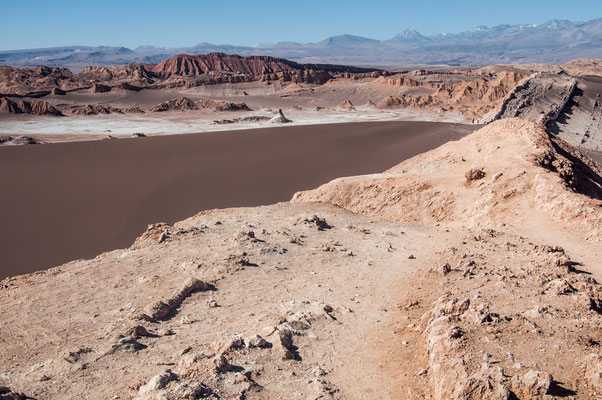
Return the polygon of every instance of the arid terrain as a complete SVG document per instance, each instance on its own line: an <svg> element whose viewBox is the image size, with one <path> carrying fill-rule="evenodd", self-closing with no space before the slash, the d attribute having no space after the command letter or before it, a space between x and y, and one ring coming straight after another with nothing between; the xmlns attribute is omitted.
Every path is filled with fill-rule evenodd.
<svg viewBox="0 0 602 400"><path fill-rule="evenodd" d="M542 125L516 118L500 120L460 140L415 157L383 173L336 180L317 189L296 194L292 202L260 207L205 211L173 225L153 224L130 247L105 253L93 259L74 261L52 269L2 280L2 344L0 380L14 391L38 398L138 398L142 399L219 398L345 398L522 399L567 397L593 399L602 392L600 347L602 298L598 281L602 276L600 237L602 197L601 168L562 140L551 136Z"/></svg>
<svg viewBox="0 0 602 400"><path fill-rule="evenodd" d="M42 67L27 69L0 66L0 133L7 144L19 141L20 135L44 142L124 137L257 128L284 124L305 125L342 122L409 120L467 123L486 123L497 119L517 116L548 125L552 131L570 143L591 151L601 151L600 124L602 118L600 101L602 61L594 59L572 61L562 66L537 64L437 70L414 70L392 71L324 64L302 64L270 57L242 57L215 53L207 55L177 55L158 64L139 64L109 67L87 67L75 74L66 68Z"/></svg>
<svg viewBox="0 0 602 400"><path fill-rule="evenodd" d="M471 399L600 399L602 395L602 161L601 111L602 59L575 60L563 65L534 64L396 71L318 64L300 64L279 58L213 55L178 55L156 64L84 68L79 74L56 66L21 69L0 66L0 168L2 223L0 230L0 400L45 399Z"/></svg>

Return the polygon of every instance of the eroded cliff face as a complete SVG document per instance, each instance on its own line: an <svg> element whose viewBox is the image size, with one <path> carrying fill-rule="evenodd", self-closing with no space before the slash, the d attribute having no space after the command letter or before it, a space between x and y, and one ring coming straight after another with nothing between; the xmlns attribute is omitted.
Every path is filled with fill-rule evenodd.
<svg viewBox="0 0 602 400"><path fill-rule="evenodd" d="M382 109L391 109L408 107L417 108L434 108L446 111L458 111L468 119L481 119L491 111L499 109L503 101L526 76L524 73L508 70L502 70L491 73L483 73L471 71L440 73L423 71L419 74L414 73L378 78L373 84L398 87L426 89L428 93L420 94L411 92L397 96L389 95L379 103L378 107ZM443 79L419 80L414 77L428 75L442 75L446 78L456 75L461 77L448 83Z"/></svg>

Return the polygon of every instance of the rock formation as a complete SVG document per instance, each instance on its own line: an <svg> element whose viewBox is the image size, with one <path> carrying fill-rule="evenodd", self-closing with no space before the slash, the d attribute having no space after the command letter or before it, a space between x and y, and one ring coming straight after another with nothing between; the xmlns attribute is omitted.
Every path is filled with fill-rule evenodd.
<svg viewBox="0 0 602 400"><path fill-rule="evenodd" d="M151 108L149 111L152 112L175 111L174 110L180 111L193 110L198 110L198 106L195 102L190 99L186 97L181 97L183 98L174 99L161 103Z"/></svg>
<svg viewBox="0 0 602 400"><path fill-rule="evenodd" d="M235 55L228 55L221 53L212 53L205 55L193 55L181 54L168 59L156 65L151 71L165 78L176 76L199 76L209 74L229 74L246 75L252 80L278 80L321 84L332 78L333 74L348 73L360 73L376 71L374 69L360 68L346 66L319 64L299 64L288 60L265 56L253 56L243 57Z"/></svg>
<svg viewBox="0 0 602 400"><path fill-rule="evenodd" d="M46 101L36 100L24 101L26 100L13 101L7 98L0 98L0 112L3 113L44 115L63 116L62 112L47 102Z"/></svg>
<svg viewBox="0 0 602 400"><path fill-rule="evenodd" d="M349 99L346 99L337 105L337 109L348 110L355 110L355 108Z"/></svg>
<svg viewBox="0 0 602 400"><path fill-rule="evenodd" d="M177 110L181 111L190 110L197 110L201 109L215 111L248 111L250 110L245 103L233 103L221 101L215 101L203 99L196 101L196 102L186 97L183 97L178 99L174 99L164 102L153 107L148 111L153 112L172 111Z"/></svg>
<svg viewBox="0 0 602 400"><path fill-rule="evenodd" d="M95 83L90 89L92 93L105 93L110 91L112 87L98 83Z"/></svg>
<svg viewBox="0 0 602 400"><path fill-rule="evenodd" d="M83 116L88 115L108 114L115 113L121 113L120 109L112 107L99 104L95 104L93 105L89 105L79 106L69 109L67 112L71 115Z"/></svg>
<svg viewBox="0 0 602 400"><path fill-rule="evenodd" d="M286 118L283 113L281 108L280 110L279 108L278 114L269 120L268 123L272 124L276 124L291 123L292 121Z"/></svg>

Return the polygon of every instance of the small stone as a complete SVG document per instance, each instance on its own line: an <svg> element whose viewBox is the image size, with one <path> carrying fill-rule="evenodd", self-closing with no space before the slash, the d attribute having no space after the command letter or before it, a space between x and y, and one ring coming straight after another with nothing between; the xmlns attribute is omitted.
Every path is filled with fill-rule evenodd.
<svg viewBox="0 0 602 400"><path fill-rule="evenodd" d="M188 315L184 315L181 319L181 323L184 324L192 324L196 322L196 320L190 316Z"/></svg>
<svg viewBox="0 0 602 400"><path fill-rule="evenodd" d="M553 378L551 374L541 372L539 371L531 370L521 375L517 375L513 377L511 382L512 386L512 391L520 398L541 398L548 393L549 389L553 382Z"/></svg>
<svg viewBox="0 0 602 400"><path fill-rule="evenodd" d="M148 336L149 334L147 330L144 326L140 325L137 325L130 328L126 331L126 336L139 337Z"/></svg>
<svg viewBox="0 0 602 400"><path fill-rule="evenodd" d="M168 237L168 233L167 231L163 231L160 236L159 241L159 243L163 243Z"/></svg>
<svg viewBox="0 0 602 400"><path fill-rule="evenodd" d="M249 348L267 348L271 347L271 344L264 339L264 338L259 335L254 335L246 340L247 346Z"/></svg>
<svg viewBox="0 0 602 400"><path fill-rule="evenodd" d="M171 329L167 328L163 328L157 333L161 336L170 336L175 334L175 332Z"/></svg>
<svg viewBox="0 0 602 400"><path fill-rule="evenodd" d="M450 271L451 273L451 267L449 263L445 263L440 267L440 271L443 275L447 275Z"/></svg>
<svg viewBox="0 0 602 400"><path fill-rule="evenodd" d="M469 170L465 173L466 183L470 183L473 181L478 180L484 178L486 174L485 173L482 169L474 168Z"/></svg>
<svg viewBox="0 0 602 400"><path fill-rule="evenodd" d="M224 355L218 355L213 360L216 374L217 373L224 373L230 371L232 368L232 366Z"/></svg>

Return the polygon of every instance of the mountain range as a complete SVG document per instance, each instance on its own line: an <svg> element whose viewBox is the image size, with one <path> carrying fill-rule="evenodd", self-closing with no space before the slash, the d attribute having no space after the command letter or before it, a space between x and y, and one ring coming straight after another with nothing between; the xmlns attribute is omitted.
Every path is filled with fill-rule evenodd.
<svg viewBox="0 0 602 400"><path fill-rule="evenodd" d="M215 52L244 55L264 55L284 58L305 63L329 63L380 66L427 65L443 64L452 66L542 62L560 64L576 58L600 58L602 54L602 17L585 22L574 22L566 20L551 20L543 24L498 25L493 27L479 26L467 31L454 34L445 33L429 36L424 36L411 27L387 40L380 40L347 34L330 37L315 43L281 42L253 47L222 44L200 43L191 47L169 48L142 46L136 48L76 46L6 51L0 51L0 65L9 65L19 67L31 67L39 65L58 66L80 69L87 65L105 66L137 63L156 64L179 53L204 54Z"/></svg>

